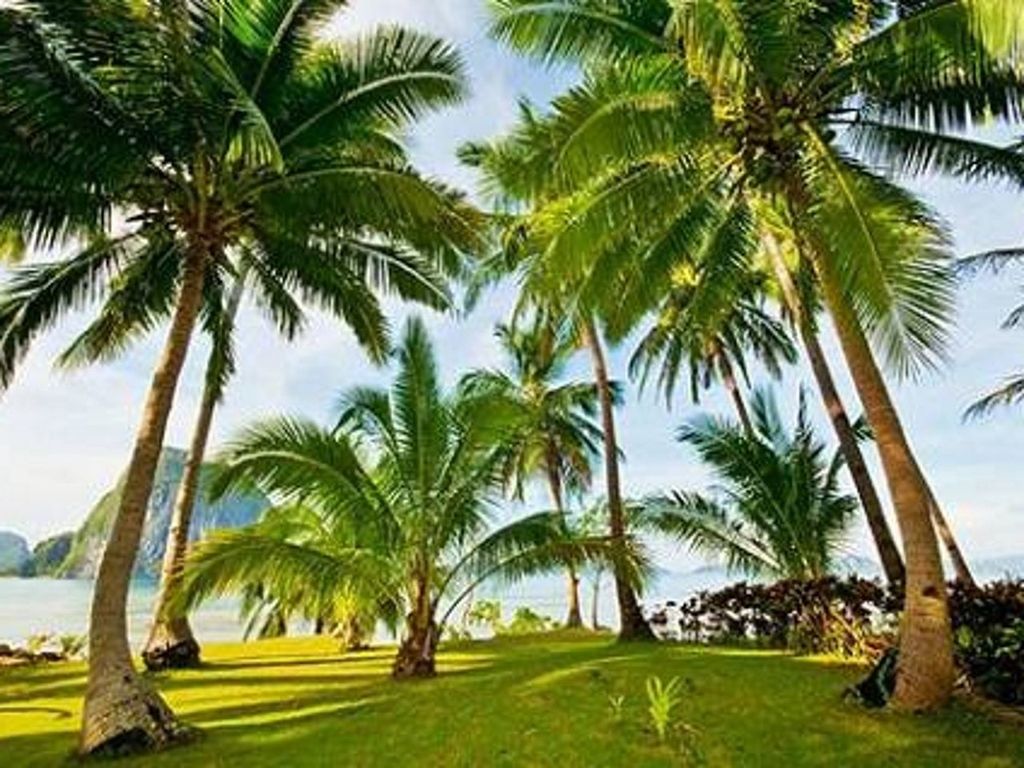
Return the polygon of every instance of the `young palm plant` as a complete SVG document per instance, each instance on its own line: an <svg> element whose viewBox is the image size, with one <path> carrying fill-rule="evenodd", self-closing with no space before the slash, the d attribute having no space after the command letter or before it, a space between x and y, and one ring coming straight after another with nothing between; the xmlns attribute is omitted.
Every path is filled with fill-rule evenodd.
<svg viewBox="0 0 1024 768"><path fill-rule="evenodd" d="M569 57L586 62L592 71L585 84L555 104L561 120L541 131L557 150L528 168L564 192L537 222L546 251L547 280L582 281L590 276L592 298L611 295L623 305L624 281L641 282L639 313L651 307L651 292L664 291L677 258L723 221L750 220L752 195L765 200L783 215L831 317L879 447L905 545L907 577L899 678L894 704L911 710L936 706L948 700L954 678L947 602L932 516L937 507L892 403L875 349L900 373L940 358L952 291L945 238L933 216L917 201L858 161L849 148L899 170L934 169L968 175L991 174L1006 163L1002 151L948 134L979 112L1013 118L1023 86L1014 61L1024 37L1024 6L995 0L941 0L893 17L891 3L844 0L826 5L748 0L640 3L597 0L493 0L495 35L518 48L551 59Z"/></svg>
<svg viewBox="0 0 1024 768"><path fill-rule="evenodd" d="M454 267L459 247L473 241L475 222L455 196L409 169L387 124L395 114L410 118L460 99L465 88L460 59L445 43L396 27L343 44L317 42L316 25L345 4L336 0L225 2L29 2L0 8L0 66L5 86L0 98L0 226L17 229L33 246L70 245L69 256L53 263L30 264L12 278L0 297L0 386L6 387L34 339L70 310L103 297L105 320L82 348L102 350L168 318L167 338L155 369L126 476L124 493L99 567L90 620L89 674L80 743L83 754L160 748L184 733L167 705L134 671L128 643L125 610L129 581L172 402L194 328L201 317L214 326L223 308L224 288L245 256L259 300L286 329L297 317L290 290L344 317L363 341L372 338L383 322L375 304L345 302L368 275L420 293L423 275L440 275L439 265ZM396 250L395 244L414 247L414 255Z"/></svg>
<svg viewBox="0 0 1024 768"><path fill-rule="evenodd" d="M560 333L554 323L540 311L533 316L512 326L500 325L496 331L507 360L507 371L482 370L470 373L462 384L476 396L497 398L515 406L519 414L520 431L509 442L504 471L507 483L516 499L523 500L526 485L536 477L547 483L554 510L565 517L567 497L578 497L591 487L593 465L600 453L602 434L594 420L598 410L598 392L594 383L564 380L566 366L577 350L575 343ZM571 567L567 574L568 611L565 625L571 628L583 627L579 593L580 577Z"/></svg>
<svg viewBox="0 0 1024 768"><path fill-rule="evenodd" d="M265 585L270 596L307 595L317 604L329 605L336 596L358 593L374 604L395 604L404 615L403 638L392 669L396 679L435 675L435 655L444 627L461 604L487 579L515 579L608 558L607 538L573 536L560 512L541 513L495 528L490 524L505 490L506 442L518 433L519 410L499 397L477 395L463 387L451 394L442 391L434 353L421 321L409 322L396 354L397 373L391 390L356 388L343 395L339 427L325 430L307 422L279 420L253 426L220 456L221 472L214 486L219 491L255 484L284 507L297 506L324 522L323 531L310 541L240 532L223 534L198 544L187 562L183 594L193 600L257 583Z"/></svg>
<svg viewBox="0 0 1024 768"><path fill-rule="evenodd" d="M644 514L648 525L676 539L704 555L720 558L731 568L749 575L779 579L818 579L832 573L857 511L857 498L843 493L839 479L843 463L841 452L829 459L826 448L814 435L802 391L795 429L790 433L785 429L774 396L767 390L758 390L752 400L752 431L730 421L705 416L695 419L679 430L680 441L693 447L703 462L710 467L717 482L711 494L680 492L646 501Z"/></svg>

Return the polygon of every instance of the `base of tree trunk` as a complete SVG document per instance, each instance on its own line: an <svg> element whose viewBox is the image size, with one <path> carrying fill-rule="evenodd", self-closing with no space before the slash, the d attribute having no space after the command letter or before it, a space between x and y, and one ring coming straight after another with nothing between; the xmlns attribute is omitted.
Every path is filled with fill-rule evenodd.
<svg viewBox="0 0 1024 768"><path fill-rule="evenodd" d="M201 661L201 649L194 637L187 620L182 619L155 625L151 631L146 647L142 653L144 664L149 671L162 671L170 669L187 669L200 667Z"/></svg>
<svg viewBox="0 0 1024 768"><path fill-rule="evenodd" d="M84 757L118 757L161 750L192 741L198 737L200 732L181 723L157 692L135 674L131 673L115 678L112 683L103 685L97 690L92 689L87 693L79 753Z"/></svg>
<svg viewBox="0 0 1024 768"><path fill-rule="evenodd" d="M657 638L648 623L641 617L628 621L623 621L616 639L620 642L656 642Z"/></svg>
<svg viewBox="0 0 1024 768"><path fill-rule="evenodd" d="M392 678L399 679L431 678L436 675L435 653L436 649L436 626L432 626L428 629L414 632L402 642L392 668Z"/></svg>
<svg viewBox="0 0 1024 768"><path fill-rule="evenodd" d="M584 627L582 617L579 611L570 612L565 621L565 627L569 629L580 629Z"/></svg>

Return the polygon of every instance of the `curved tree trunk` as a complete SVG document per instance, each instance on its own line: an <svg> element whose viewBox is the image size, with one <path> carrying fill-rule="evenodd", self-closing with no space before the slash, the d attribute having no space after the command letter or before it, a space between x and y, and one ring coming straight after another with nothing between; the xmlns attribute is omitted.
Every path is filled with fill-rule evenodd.
<svg viewBox="0 0 1024 768"><path fill-rule="evenodd" d="M624 562L626 557L626 526L619 471L618 448L614 416L614 404L604 351L593 318L586 318L582 329L583 341L591 353L601 408L609 516L610 535L615 548L614 574L620 617L619 639L623 641L644 640L655 640L654 634L644 617L635 593L625 572Z"/></svg>
<svg viewBox="0 0 1024 768"><path fill-rule="evenodd" d="M933 520L939 536L949 556L953 566L956 579L966 586L973 587L978 586L966 560L940 507L929 486L930 508Z"/></svg>
<svg viewBox="0 0 1024 768"><path fill-rule="evenodd" d="M904 432L887 387L859 321L844 295L842 283L818 248L810 248L810 256L858 392L876 439L904 542L906 565L905 605L901 625L900 656L893 705L901 709L922 710L942 706L950 698L955 678L952 637L947 593L939 550L931 515L932 501L931 494Z"/></svg>
<svg viewBox="0 0 1024 768"><path fill-rule="evenodd" d="M189 540L189 533L215 410L222 394L220 383L224 365L224 356L216 338L207 363L206 377L199 411L188 456L176 498L163 561L160 588L155 606L153 622L142 656L147 669L190 668L200 665L200 647L194 636L186 614L174 608L173 601L179 591ZM231 335L245 287L245 269L239 274L225 309L223 333Z"/></svg>
<svg viewBox="0 0 1024 768"><path fill-rule="evenodd" d="M80 737L80 751L84 754L114 754L158 748L185 737L187 732L161 697L138 676L132 662L127 631L126 606L128 591L171 407L201 304L206 262L205 252L191 249L185 260L180 294L163 352L155 370L126 477L122 497L98 571L90 616L88 681Z"/></svg>
<svg viewBox="0 0 1024 768"><path fill-rule="evenodd" d="M887 581L893 588L902 591L905 579L905 570L902 558L885 516L882 505L845 407L840 396L823 350L774 237L769 233L766 237L766 245L772 259L774 270L784 298L797 326L807 354L815 380L839 442L840 448L856 489L877 549Z"/></svg>
<svg viewBox="0 0 1024 768"><path fill-rule="evenodd" d="M748 435L753 433L753 427L747 406L728 357L723 351L719 350L714 355L725 387L732 401L741 424Z"/></svg>
<svg viewBox="0 0 1024 768"><path fill-rule="evenodd" d="M567 615L565 626L574 629L581 628L583 624L579 596L579 578L574 568L570 567L567 571L566 577L567 597ZM564 519L565 515L561 483L557 468L557 460L549 449L546 461L549 487L556 512Z"/></svg>

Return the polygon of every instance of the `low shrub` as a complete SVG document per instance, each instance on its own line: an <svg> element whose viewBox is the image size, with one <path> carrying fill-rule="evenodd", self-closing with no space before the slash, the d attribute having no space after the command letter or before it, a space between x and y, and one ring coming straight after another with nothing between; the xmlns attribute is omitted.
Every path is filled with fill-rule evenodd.
<svg viewBox="0 0 1024 768"><path fill-rule="evenodd" d="M680 628L684 639L699 642L722 643L751 643L771 647L787 648L804 653L828 653L849 657L872 657L885 646L890 631L889 620L894 608L893 601L888 592L876 582L854 577L839 579L834 577L812 581L788 580L769 585L740 583L715 592L701 592L680 605Z"/></svg>
<svg viewBox="0 0 1024 768"><path fill-rule="evenodd" d="M978 691L1007 704L1024 707L1024 580L1008 580L987 585L982 588L972 588L957 584L951 588L950 603L958 665Z"/></svg>
<svg viewBox="0 0 1024 768"><path fill-rule="evenodd" d="M684 641L720 644L741 643L788 649L800 653L825 653L851 658L875 660L884 650L895 645L902 599L877 582L854 577L844 579L830 578L813 581L785 581L770 585L739 583L717 591L701 592L677 606L681 636ZM985 695L1011 705L1024 706L1024 580L1009 580L971 588L958 583L950 584L950 607L955 640L957 664L970 686Z"/></svg>

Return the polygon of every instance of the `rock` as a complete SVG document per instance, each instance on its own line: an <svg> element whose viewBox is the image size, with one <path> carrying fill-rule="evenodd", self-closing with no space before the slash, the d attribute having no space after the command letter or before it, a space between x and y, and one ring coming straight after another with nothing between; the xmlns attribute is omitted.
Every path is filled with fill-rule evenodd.
<svg viewBox="0 0 1024 768"><path fill-rule="evenodd" d="M70 553L75 535L74 532L65 532L40 541L32 550L32 558L27 570L34 576L51 576L56 574Z"/></svg>
<svg viewBox="0 0 1024 768"><path fill-rule="evenodd" d="M135 577L157 579L161 568L174 503L184 468L186 452L168 447L161 454L136 564ZM65 578L94 578L111 525L119 505L124 482L123 475L115 487L101 498L71 542L69 552L56 573ZM269 501L259 493L229 495L214 504L208 502L201 490L190 529L190 540L195 540L212 529L240 527L255 522L269 505ZM204 466L202 483L208 479L210 468Z"/></svg>

